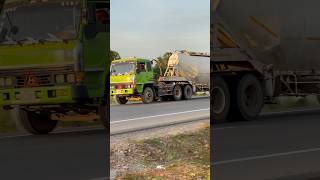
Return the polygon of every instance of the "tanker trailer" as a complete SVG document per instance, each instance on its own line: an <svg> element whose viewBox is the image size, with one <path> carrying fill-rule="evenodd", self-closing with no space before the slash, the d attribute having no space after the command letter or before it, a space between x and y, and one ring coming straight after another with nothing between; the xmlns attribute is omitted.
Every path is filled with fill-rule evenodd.
<svg viewBox="0 0 320 180"><path fill-rule="evenodd" d="M206 53L190 52L185 50L181 51L175 51L170 57L168 61L167 68L163 76L159 77L158 82L158 93L161 100L167 100L173 98L174 100L187 99L191 99L193 93L202 92L209 92L210 82L210 55Z"/></svg>
<svg viewBox="0 0 320 180"><path fill-rule="evenodd" d="M320 22L318 21L320 14L317 7L320 5L319 1L312 0L308 1L286 0L262 0L258 1L252 0L244 0L240 1L228 0L214 0L212 4L211 16L213 20L211 26L213 35L211 41L212 61L211 65L213 86L211 92L213 95L212 102L212 118L216 121L220 121L238 119L250 120L258 116L262 108L265 103L273 103L273 98L281 96L295 96L320 95Z"/></svg>

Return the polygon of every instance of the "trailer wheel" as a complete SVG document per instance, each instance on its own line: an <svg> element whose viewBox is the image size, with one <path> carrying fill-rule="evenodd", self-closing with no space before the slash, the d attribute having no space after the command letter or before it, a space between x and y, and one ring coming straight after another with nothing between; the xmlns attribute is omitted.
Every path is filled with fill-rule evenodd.
<svg viewBox="0 0 320 180"><path fill-rule="evenodd" d="M150 87L145 87L141 98L142 98L143 103L148 104L153 102L154 100L154 92L152 88Z"/></svg>
<svg viewBox="0 0 320 180"><path fill-rule="evenodd" d="M173 99L176 101L178 101L182 99L182 95L183 95L182 89L180 85L175 85L175 87L173 89Z"/></svg>
<svg viewBox="0 0 320 180"><path fill-rule="evenodd" d="M213 77L213 87L210 93L212 97L211 100L211 116L213 120L214 124L216 122L221 122L226 121L229 112L230 106L230 95L229 88L225 80L218 76L214 76L216 77Z"/></svg>
<svg viewBox="0 0 320 180"><path fill-rule="evenodd" d="M190 100L192 97L193 91L191 86L189 85L185 85L187 86L184 86L183 94L183 98L186 100Z"/></svg>
<svg viewBox="0 0 320 180"><path fill-rule="evenodd" d="M37 112L28 111L23 109L20 109L20 117L19 119L24 129L30 133L37 135L43 134L47 134L51 132L56 126L57 125L57 121L55 120L51 120L50 117L50 113L44 112L35 113Z"/></svg>
<svg viewBox="0 0 320 180"><path fill-rule="evenodd" d="M127 103L128 101L126 97L122 96L116 95L114 98L117 104L122 105Z"/></svg>
<svg viewBox="0 0 320 180"><path fill-rule="evenodd" d="M257 117L260 113L263 107L264 103L264 99L263 92L261 84L257 78L257 77L251 74L246 74L248 75L243 76L239 82L237 90L237 101L238 109L240 114L243 118L245 120L251 120Z"/></svg>

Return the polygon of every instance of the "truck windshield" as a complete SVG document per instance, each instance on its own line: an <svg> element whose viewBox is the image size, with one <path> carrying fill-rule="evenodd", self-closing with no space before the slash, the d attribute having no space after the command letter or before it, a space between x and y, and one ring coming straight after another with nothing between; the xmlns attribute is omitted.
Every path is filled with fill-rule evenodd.
<svg viewBox="0 0 320 180"><path fill-rule="evenodd" d="M34 42L47 41L56 41L71 40L77 38L78 33L78 29L80 22L80 17L81 7L79 2L74 1L66 3L67 2L35 2L31 3L25 3L17 5L9 4L10 3L5 4L0 16L0 44L12 44Z"/></svg>
<svg viewBox="0 0 320 180"><path fill-rule="evenodd" d="M112 75L119 75L126 74L130 74L135 72L135 64L133 63L116 63L111 65L111 71Z"/></svg>

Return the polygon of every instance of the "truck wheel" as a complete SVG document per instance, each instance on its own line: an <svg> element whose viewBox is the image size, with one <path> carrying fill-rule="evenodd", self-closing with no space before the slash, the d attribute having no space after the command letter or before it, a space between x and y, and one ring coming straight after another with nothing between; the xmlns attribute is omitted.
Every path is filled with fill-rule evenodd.
<svg viewBox="0 0 320 180"><path fill-rule="evenodd" d="M151 87L148 87L144 88L144 90L141 98L142 98L143 103L148 104L153 102L154 100L154 92L152 88Z"/></svg>
<svg viewBox="0 0 320 180"><path fill-rule="evenodd" d="M185 100L190 100L192 97L193 91L191 86L190 85L186 85L184 88L183 92L183 96Z"/></svg>
<svg viewBox="0 0 320 180"><path fill-rule="evenodd" d="M230 106L230 95L229 88L225 80L218 76L214 77L213 78L213 87L210 93L212 97L211 100L211 116L213 120L213 123L226 121L229 112Z"/></svg>
<svg viewBox="0 0 320 180"><path fill-rule="evenodd" d="M239 82L237 90L237 104L240 115L242 116L244 120L251 120L257 117L260 113L263 107L264 103L264 99L263 92L261 84L257 78L257 77L251 74L246 74L248 75L243 76Z"/></svg>
<svg viewBox="0 0 320 180"><path fill-rule="evenodd" d="M116 103L122 105L127 103L128 101L126 97L117 95L113 98L115 98Z"/></svg>
<svg viewBox="0 0 320 180"><path fill-rule="evenodd" d="M173 89L173 99L176 101L178 101L182 99L182 95L183 95L181 86L179 85L175 85L175 87Z"/></svg>
<svg viewBox="0 0 320 180"><path fill-rule="evenodd" d="M37 135L43 134L47 134L51 132L56 126L57 125L57 121L55 120L51 120L50 117L50 113L44 112L37 113L21 109L20 110L20 121L25 130L26 130L30 133Z"/></svg>

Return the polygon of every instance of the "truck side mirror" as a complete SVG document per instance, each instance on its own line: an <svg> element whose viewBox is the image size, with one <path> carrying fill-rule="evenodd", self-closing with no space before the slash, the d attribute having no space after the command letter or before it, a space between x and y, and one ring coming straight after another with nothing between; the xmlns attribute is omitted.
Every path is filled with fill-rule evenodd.
<svg viewBox="0 0 320 180"><path fill-rule="evenodd" d="M85 38L86 37L88 39L92 39L96 37L97 31L96 24L90 23L88 24L84 27Z"/></svg>

